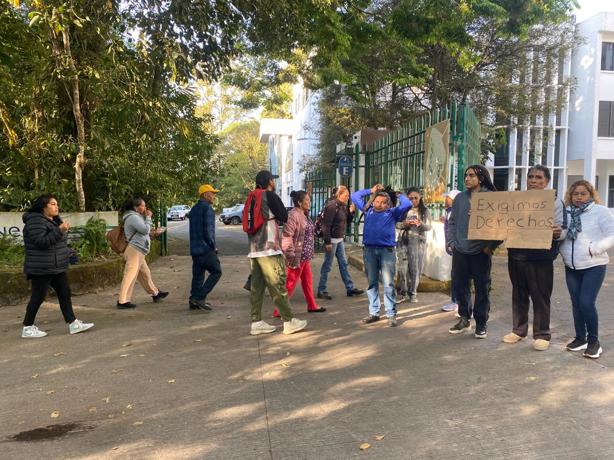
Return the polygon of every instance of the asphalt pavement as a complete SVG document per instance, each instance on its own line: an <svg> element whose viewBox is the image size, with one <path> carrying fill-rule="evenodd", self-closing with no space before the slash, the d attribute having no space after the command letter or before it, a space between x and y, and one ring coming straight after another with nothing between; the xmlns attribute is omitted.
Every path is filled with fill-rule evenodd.
<svg viewBox="0 0 614 460"><path fill-rule="evenodd" d="M306 331L288 337L278 333L255 337L249 335L249 294L241 288L249 270L245 250L239 255L221 255L224 276L208 300L215 306L212 313L190 312L187 307L191 258L175 254L158 260L151 266L154 281L171 296L155 305L138 285L133 300L139 305L133 312L115 309L118 287L73 298L78 318L97 323L91 331L70 337L53 297L42 307L36 323L50 335L37 341L19 338L24 305L0 308L0 399L2 459L352 459L614 459L614 287L614 272L611 266L599 298L602 357L596 362L563 350L573 333L570 305L560 261L556 265L552 315L552 346L545 352L533 351L530 338L511 346L500 342L511 326L510 290L505 257L496 257L493 266L493 305L487 340L479 340L468 334L453 337L446 331L455 321L454 314L439 310L448 298L442 293L420 293L418 304L399 304L399 327L388 328L385 321L365 326L360 321L367 313L366 296L346 298L336 267L331 274L329 290L335 299L320 303L329 310L319 314L307 314L300 287L291 302L296 315L310 320ZM220 254L234 251L246 243L239 229L225 228L236 236L227 247L220 236ZM353 268L349 269L358 287L365 287L365 276ZM313 265L316 279L323 256L317 255ZM172 224L170 232L185 232L185 226ZM268 318L274 306L267 300L264 311ZM269 321L282 329L279 319Z"/></svg>

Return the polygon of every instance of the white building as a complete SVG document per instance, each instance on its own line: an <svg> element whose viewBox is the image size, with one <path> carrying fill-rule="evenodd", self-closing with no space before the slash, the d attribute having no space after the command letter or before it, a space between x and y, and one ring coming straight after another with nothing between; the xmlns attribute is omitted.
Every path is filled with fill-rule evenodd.
<svg viewBox="0 0 614 460"><path fill-rule="evenodd" d="M568 155L568 183L583 178L595 184L605 205L614 209L614 13L604 13L596 15L578 24L578 31L585 41L573 52L572 65L572 74L576 79L576 88L572 95L570 106L570 129Z"/></svg>
<svg viewBox="0 0 614 460"><path fill-rule="evenodd" d="M486 165L493 170L493 181L498 190L526 190L528 169L533 165L540 164L549 167L552 177L550 187L556 190L559 196L563 196L567 185L566 176L570 90L568 83L571 76L571 51L545 46L549 37L545 36L544 43L535 43L533 50L528 51L525 62L520 63L516 72L510 76L512 82L525 91L527 96L538 88L536 96L536 107L544 107L532 114L516 119L508 120L509 124L501 127L505 132L507 142L497 148L493 160ZM548 48L547 53L541 48ZM572 27L568 24L561 27ZM549 76L549 81L543 80Z"/></svg>
<svg viewBox="0 0 614 460"><path fill-rule="evenodd" d="M269 161L272 174L279 175L277 183L277 190L283 202L288 206L292 205L290 194L292 190L301 190L304 185L304 163L310 157L317 154L319 140L320 118L318 108L320 94L304 87L301 81L293 86L292 119L261 119L260 130L260 141L268 144Z"/></svg>

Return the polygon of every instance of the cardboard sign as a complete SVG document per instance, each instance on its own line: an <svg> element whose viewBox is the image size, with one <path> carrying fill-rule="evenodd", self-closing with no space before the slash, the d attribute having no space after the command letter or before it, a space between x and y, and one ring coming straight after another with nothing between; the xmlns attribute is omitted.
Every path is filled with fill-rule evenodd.
<svg viewBox="0 0 614 460"><path fill-rule="evenodd" d="M554 212L555 190L529 190L527 191L497 192L481 192L472 194L468 235L468 239L487 240L503 240L508 248L550 249L552 241L552 226L554 222Z"/></svg>

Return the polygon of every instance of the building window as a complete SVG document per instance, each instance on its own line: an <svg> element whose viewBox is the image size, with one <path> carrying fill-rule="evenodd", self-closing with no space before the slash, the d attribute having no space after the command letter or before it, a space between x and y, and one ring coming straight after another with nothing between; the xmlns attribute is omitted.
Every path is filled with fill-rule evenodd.
<svg viewBox="0 0 614 460"><path fill-rule="evenodd" d="M600 101L599 104L598 129L598 137L614 137L614 101Z"/></svg>
<svg viewBox="0 0 614 460"><path fill-rule="evenodd" d="M494 169L494 173L493 182L495 186L498 191L507 191L508 187L508 178L509 174L508 169L500 168L496 168L498 169Z"/></svg>
<svg viewBox="0 0 614 460"><path fill-rule="evenodd" d="M515 181L514 190L518 191L521 190L522 178L524 170L524 168L518 168L517 170L516 168Z"/></svg>
<svg viewBox="0 0 614 460"><path fill-rule="evenodd" d="M614 208L614 176L610 175L608 179L608 199L607 204L609 208Z"/></svg>
<svg viewBox="0 0 614 460"><path fill-rule="evenodd" d="M553 165L556 166L560 166L560 154L561 134L561 130L557 129L555 133L554 157Z"/></svg>
<svg viewBox="0 0 614 460"><path fill-rule="evenodd" d="M516 156L516 165L521 167L522 163L523 146L524 140L524 132L523 128L519 128L517 132Z"/></svg>
<svg viewBox="0 0 614 460"><path fill-rule="evenodd" d="M509 130L505 130L505 136L503 139L503 133L499 133L497 137L498 143L495 153L495 166L505 166L509 165L509 145L508 141L509 137Z"/></svg>
<svg viewBox="0 0 614 460"><path fill-rule="evenodd" d="M614 43L604 42L602 44L601 66L601 70L614 71Z"/></svg>

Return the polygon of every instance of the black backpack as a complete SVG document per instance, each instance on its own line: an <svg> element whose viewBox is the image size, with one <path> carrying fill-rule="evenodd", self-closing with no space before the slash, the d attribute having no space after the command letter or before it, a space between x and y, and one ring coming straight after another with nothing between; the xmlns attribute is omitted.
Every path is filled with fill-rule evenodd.
<svg viewBox="0 0 614 460"><path fill-rule="evenodd" d="M322 238L323 238L323 220L326 209L328 205L328 201L318 214L315 220L314 225L314 233L317 237ZM338 212L339 208L339 206L337 202L336 204L336 213Z"/></svg>

